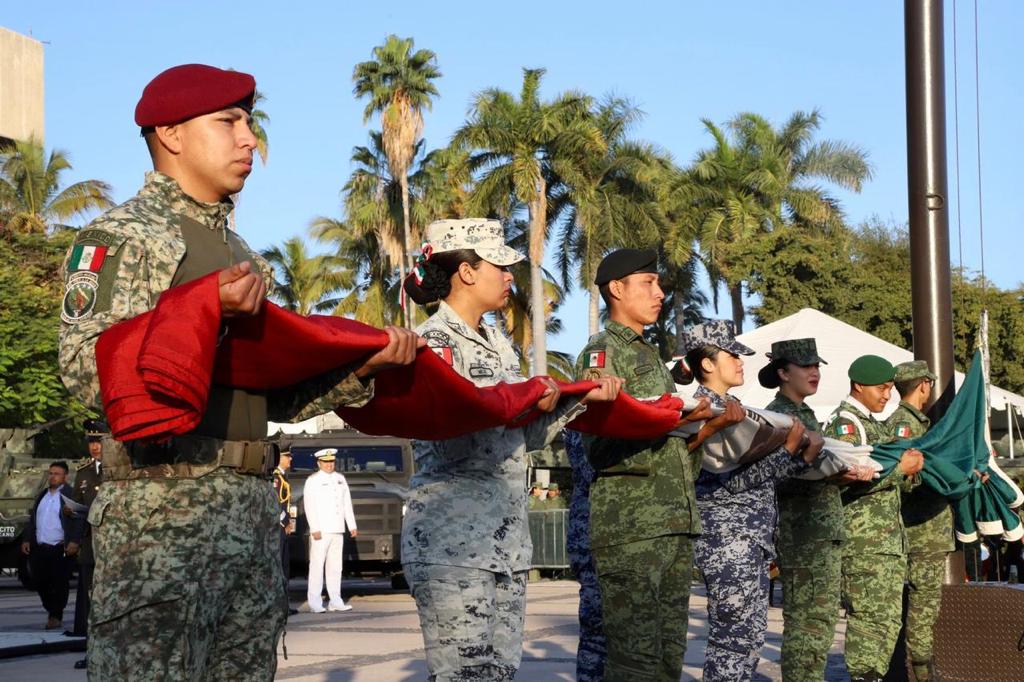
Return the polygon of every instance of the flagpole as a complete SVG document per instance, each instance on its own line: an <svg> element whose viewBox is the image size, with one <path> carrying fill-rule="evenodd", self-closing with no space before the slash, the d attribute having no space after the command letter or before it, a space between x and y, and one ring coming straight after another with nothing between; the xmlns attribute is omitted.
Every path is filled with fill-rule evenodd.
<svg viewBox="0 0 1024 682"><path fill-rule="evenodd" d="M934 423L945 412L955 393L953 357L952 313L948 232L948 198L944 69L943 16L943 0L905 0L905 51L909 214L914 357L926 361L937 376L936 392L927 408Z"/></svg>

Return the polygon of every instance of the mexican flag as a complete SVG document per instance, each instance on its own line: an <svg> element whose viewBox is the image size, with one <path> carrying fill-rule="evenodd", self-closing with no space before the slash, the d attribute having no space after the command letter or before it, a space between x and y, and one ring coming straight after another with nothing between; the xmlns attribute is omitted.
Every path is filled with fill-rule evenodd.
<svg viewBox="0 0 1024 682"><path fill-rule="evenodd" d="M98 272L101 268L107 252L107 246L99 245L83 245L79 244L73 248L69 265L69 271L87 271Z"/></svg>

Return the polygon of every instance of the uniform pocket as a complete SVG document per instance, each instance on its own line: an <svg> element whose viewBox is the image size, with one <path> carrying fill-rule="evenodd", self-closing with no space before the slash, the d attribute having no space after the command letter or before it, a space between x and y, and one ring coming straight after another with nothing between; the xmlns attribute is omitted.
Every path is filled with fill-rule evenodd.
<svg viewBox="0 0 1024 682"><path fill-rule="evenodd" d="M125 580L108 580L94 582L89 626L90 638L89 646L90 672L98 672L99 679L153 679L188 680L198 671L197 660L204 656L205 647L199 644L201 628L197 627L198 583L189 581Z"/></svg>

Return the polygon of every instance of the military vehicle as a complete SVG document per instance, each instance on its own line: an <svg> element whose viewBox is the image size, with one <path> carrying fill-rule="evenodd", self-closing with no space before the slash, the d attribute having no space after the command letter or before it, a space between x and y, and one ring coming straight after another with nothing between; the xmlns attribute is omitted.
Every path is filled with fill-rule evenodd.
<svg viewBox="0 0 1024 682"><path fill-rule="evenodd" d="M396 438L370 436L346 429L326 431L313 435L283 435L279 441L282 449L289 448L292 455L292 470L289 476L293 503L298 511L296 531L289 539L293 575L303 575L307 572L309 532L302 501L303 484L307 478L318 470L314 453L322 448L337 448L336 471L344 475L350 488L359 533L357 539L346 541L344 569L348 573L370 572L391 575L401 571L400 539L405 500L413 468L412 448L408 440Z"/></svg>

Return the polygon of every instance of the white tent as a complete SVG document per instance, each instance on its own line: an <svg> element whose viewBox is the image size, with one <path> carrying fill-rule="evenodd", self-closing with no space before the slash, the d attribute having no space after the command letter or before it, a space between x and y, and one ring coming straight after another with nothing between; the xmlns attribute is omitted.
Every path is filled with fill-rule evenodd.
<svg viewBox="0 0 1024 682"><path fill-rule="evenodd" d="M737 339L757 352L755 356L744 357L745 381L744 385L729 392L751 407L763 407L774 398L775 391L763 388L757 381L757 372L769 362L765 356L774 341L811 337L815 338L819 354L829 364L821 366L821 380L817 394L806 400L820 421L825 421L837 405L849 393L849 381L846 372L853 360L864 354L880 355L895 364L915 359L912 353L819 311L806 308L786 317L741 335ZM993 386L991 392L992 409L1005 411L1008 405L1014 406L1017 413L1024 411L1024 397ZM895 392L882 416L887 417L898 406L898 396ZM957 388L964 381L964 375L956 371Z"/></svg>

